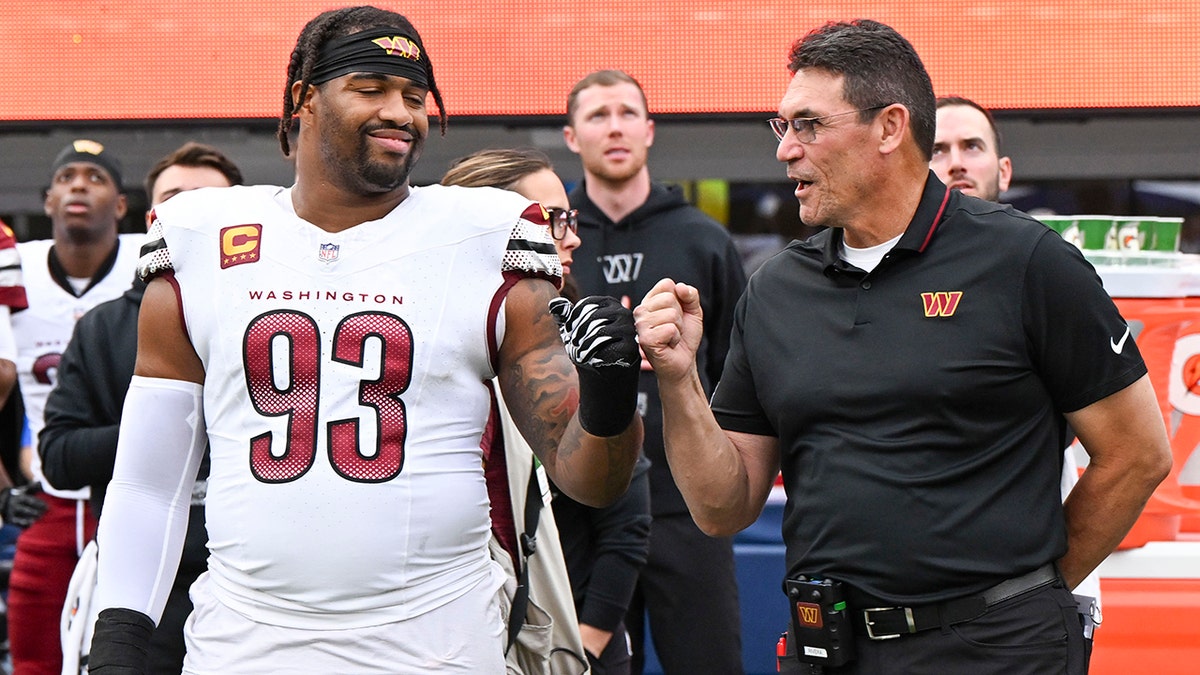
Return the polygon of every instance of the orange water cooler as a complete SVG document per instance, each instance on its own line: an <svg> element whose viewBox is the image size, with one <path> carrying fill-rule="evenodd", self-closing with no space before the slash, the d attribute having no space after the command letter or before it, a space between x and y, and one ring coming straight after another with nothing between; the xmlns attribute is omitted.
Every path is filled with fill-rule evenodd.
<svg viewBox="0 0 1200 675"><path fill-rule="evenodd" d="M1103 622L1096 630L1091 672L1100 675L1139 673L1170 674L1200 674L1200 452L1196 451L1200 443L1200 256L1173 254L1104 255L1087 251L1129 325L1147 365L1171 443L1175 463L1169 476L1155 492L1139 520L1118 548L1100 567Z"/></svg>

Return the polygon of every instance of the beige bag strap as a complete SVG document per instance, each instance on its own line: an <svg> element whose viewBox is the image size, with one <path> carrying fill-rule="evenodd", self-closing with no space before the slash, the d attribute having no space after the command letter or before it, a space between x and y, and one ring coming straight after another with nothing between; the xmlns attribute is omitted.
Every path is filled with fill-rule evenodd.
<svg viewBox="0 0 1200 675"><path fill-rule="evenodd" d="M535 457L532 461L529 481L526 493L524 509L524 530L520 534L518 544L520 551L520 568L517 572L517 589L514 595L510 612L508 630L508 638L505 654L516 641L525 620L529 597L529 558L537 552L537 532L540 513L542 507L541 492L538 484Z"/></svg>

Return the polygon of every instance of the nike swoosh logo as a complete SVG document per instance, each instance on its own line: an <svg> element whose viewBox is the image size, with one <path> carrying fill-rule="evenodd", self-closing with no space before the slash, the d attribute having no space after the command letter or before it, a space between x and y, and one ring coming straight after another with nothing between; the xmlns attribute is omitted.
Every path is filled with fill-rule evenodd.
<svg viewBox="0 0 1200 675"><path fill-rule="evenodd" d="M1110 346L1114 353L1118 355L1122 353L1124 344L1130 335L1130 328L1127 326L1126 330L1120 340L1116 341L1110 338Z"/></svg>

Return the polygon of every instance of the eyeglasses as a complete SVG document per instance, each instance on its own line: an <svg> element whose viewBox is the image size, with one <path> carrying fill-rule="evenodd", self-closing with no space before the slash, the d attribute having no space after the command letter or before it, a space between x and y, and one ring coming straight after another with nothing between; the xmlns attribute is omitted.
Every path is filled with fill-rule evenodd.
<svg viewBox="0 0 1200 675"><path fill-rule="evenodd" d="M816 137L816 126L825 124L824 120L864 112L880 110L892 104L886 104L867 108L818 117L786 119L780 118L772 118L767 121L778 140L782 142L789 128L795 132L798 141L802 143L812 143Z"/></svg>
<svg viewBox="0 0 1200 675"><path fill-rule="evenodd" d="M578 209L572 209L569 210L555 207L546 207L546 211L548 212L551 232L553 239L558 240L562 240L565 236L568 229L572 232L578 233Z"/></svg>

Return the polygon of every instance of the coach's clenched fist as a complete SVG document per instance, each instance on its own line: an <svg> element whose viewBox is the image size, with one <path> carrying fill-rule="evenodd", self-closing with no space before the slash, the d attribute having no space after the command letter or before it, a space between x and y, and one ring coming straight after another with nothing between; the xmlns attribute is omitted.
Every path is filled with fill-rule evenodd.
<svg viewBox="0 0 1200 675"><path fill-rule="evenodd" d="M663 279L654 286L634 311L635 325L640 346L660 380L681 378L695 371L695 359L703 334L703 314L697 289L687 284L677 283L670 279Z"/></svg>

